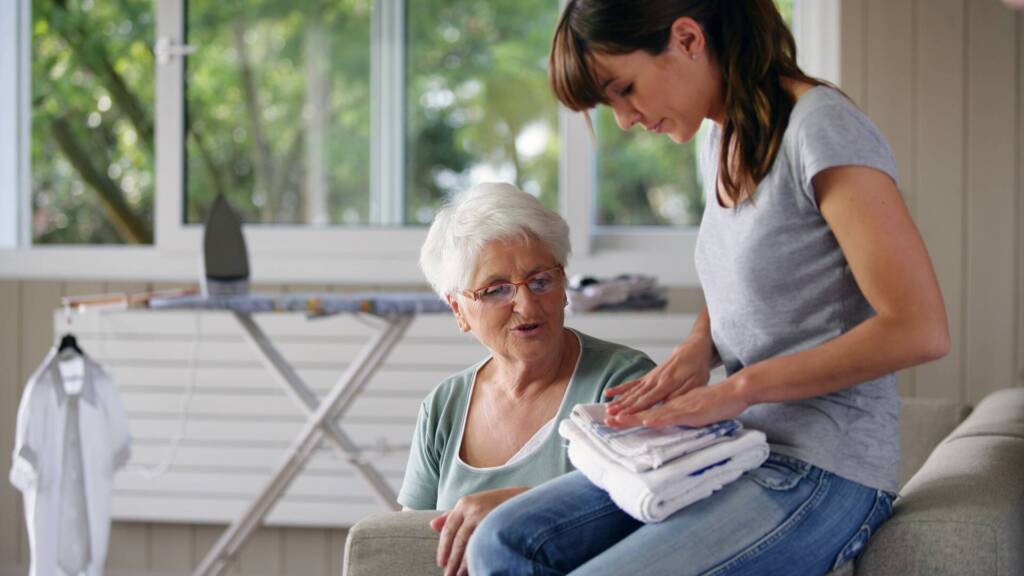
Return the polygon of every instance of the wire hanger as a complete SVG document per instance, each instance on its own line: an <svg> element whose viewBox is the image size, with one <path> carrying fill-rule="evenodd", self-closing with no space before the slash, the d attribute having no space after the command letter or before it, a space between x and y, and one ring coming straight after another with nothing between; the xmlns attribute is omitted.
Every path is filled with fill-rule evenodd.
<svg viewBox="0 0 1024 576"><path fill-rule="evenodd" d="M71 323L71 308L70 303L65 302L64 307L64 312L67 328L58 345L58 355L70 350L81 356L85 356L77 342L76 338L70 329Z"/></svg>
<svg viewBox="0 0 1024 576"><path fill-rule="evenodd" d="M58 353L62 353L68 350L70 350L80 355L84 355L77 342L76 338L72 333L68 332L63 335L58 347Z"/></svg>

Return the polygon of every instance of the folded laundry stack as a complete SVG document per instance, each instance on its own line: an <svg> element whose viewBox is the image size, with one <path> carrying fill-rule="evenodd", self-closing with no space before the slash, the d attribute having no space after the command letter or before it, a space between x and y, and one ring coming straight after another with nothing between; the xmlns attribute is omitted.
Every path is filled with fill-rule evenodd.
<svg viewBox="0 0 1024 576"><path fill-rule="evenodd" d="M591 482L608 492L612 500L624 511L641 522L649 523L661 521L682 508L706 497L739 477L746 471L759 467L769 455L769 448L764 434L760 431L744 430L738 421L730 420L699 428L679 426L656 429L643 427L616 429L604 426L605 404L587 404L574 407L569 419L561 421L559 433L569 441L568 453L570 460Z"/></svg>
<svg viewBox="0 0 1024 576"><path fill-rule="evenodd" d="M599 279L589 276L575 275L570 278L567 286L568 306L570 311L576 313L600 309L641 309L664 308L667 304L662 288L658 286L656 278L652 276L633 274L624 274L608 279Z"/></svg>

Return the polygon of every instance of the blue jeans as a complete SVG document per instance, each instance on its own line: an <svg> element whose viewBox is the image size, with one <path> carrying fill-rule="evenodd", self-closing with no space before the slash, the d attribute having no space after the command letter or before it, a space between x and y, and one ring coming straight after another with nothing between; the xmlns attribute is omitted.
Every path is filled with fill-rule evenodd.
<svg viewBox="0 0 1024 576"><path fill-rule="evenodd" d="M854 558L864 547L869 537L892 515L892 495L849 481L799 460L773 453L759 469L751 470L710 497L682 509L659 524L642 524L620 510L602 489L595 487L579 471L567 474L517 496L492 511L476 530L468 548L469 567L471 576L500 575L656 575L823 574Z"/></svg>

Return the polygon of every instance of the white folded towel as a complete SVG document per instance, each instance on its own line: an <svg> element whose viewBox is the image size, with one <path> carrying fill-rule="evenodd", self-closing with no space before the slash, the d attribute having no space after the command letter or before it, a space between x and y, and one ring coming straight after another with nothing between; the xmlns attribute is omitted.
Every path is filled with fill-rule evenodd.
<svg viewBox="0 0 1024 576"><path fill-rule="evenodd" d="M626 469L599 447L592 437L571 420L563 420L559 426L559 433L569 441L568 455L572 464L597 486L608 492L612 500L626 513L644 523L660 522L682 508L709 496L747 471L758 467L768 458L769 450L764 433L757 431L745 430L732 440L717 443L699 451L674 459L660 468L639 473Z"/></svg>
<svg viewBox="0 0 1024 576"><path fill-rule="evenodd" d="M742 424L736 420L729 420L698 428L683 426L674 426L659 428L636 427L624 429L616 429L604 425L607 404L577 404L569 416L609 457L631 470L638 472L661 467L665 463L681 456L701 450L719 442L728 441L742 430Z"/></svg>

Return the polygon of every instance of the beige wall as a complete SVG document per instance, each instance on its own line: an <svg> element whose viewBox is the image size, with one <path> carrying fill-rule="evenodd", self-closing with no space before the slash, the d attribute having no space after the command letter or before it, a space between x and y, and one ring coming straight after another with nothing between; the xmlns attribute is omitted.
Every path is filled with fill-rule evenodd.
<svg viewBox="0 0 1024 576"><path fill-rule="evenodd" d="M900 375L901 392L906 395L952 397L974 402L987 392L1010 383L1020 384L1020 367L1024 365L1021 299L1024 269L1021 263L1022 186L1020 168L1024 160L1024 17L1014 13L997 0L844 0L842 7L842 85L880 127L894 149L900 169L904 195L929 248L946 301L952 336L952 352L943 360Z"/></svg>
<svg viewBox="0 0 1024 576"><path fill-rule="evenodd" d="M1024 15L1010 13L999 0L844 0L842 4L842 85L886 134L898 158L905 196L931 252L947 304L954 345L947 359L900 374L900 390L906 396L941 396L973 402L995 388L1021 384L1024 365L1024 290L1024 203L1018 200L1024 192ZM146 283L127 285L102 282L47 282L0 280L0 448L13 446L15 412L22 385L52 343L51 312L62 295L151 288ZM185 574L198 562L220 533L219 527L119 523L114 526L108 565L109 574ZM229 572L237 574L340 574L339 559L344 539L343 530L263 529L249 543ZM6 482L0 482L0 574L23 574L28 557L19 496Z"/></svg>

